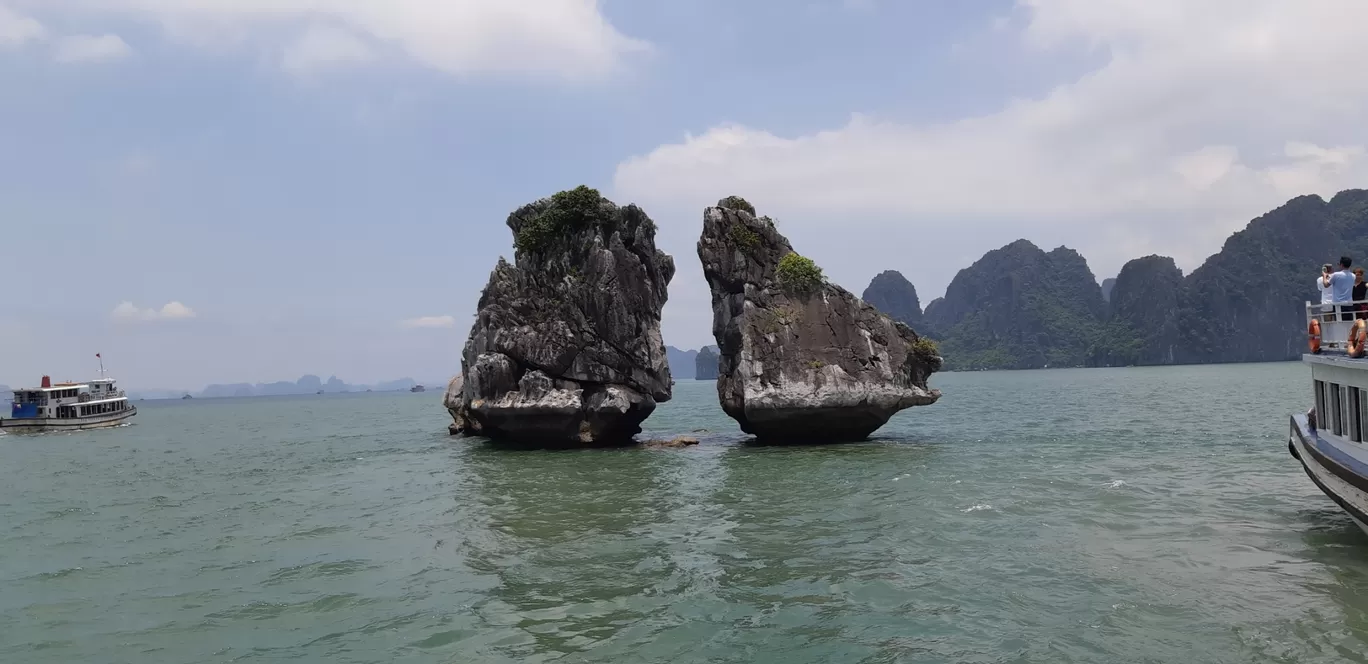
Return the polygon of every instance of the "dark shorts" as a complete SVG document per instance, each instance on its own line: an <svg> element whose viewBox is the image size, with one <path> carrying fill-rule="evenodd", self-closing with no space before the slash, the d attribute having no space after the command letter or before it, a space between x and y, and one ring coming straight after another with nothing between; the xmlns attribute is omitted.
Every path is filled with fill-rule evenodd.
<svg viewBox="0 0 1368 664"><path fill-rule="evenodd" d="M1350 321L1354 320L1355 314L1357 308L1356 305L1337 305L1340 312L1340 321Z"/></svg>

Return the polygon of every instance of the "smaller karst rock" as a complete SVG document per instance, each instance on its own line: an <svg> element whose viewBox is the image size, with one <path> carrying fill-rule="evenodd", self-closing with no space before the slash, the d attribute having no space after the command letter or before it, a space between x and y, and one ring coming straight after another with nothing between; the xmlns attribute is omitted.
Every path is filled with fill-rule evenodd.
<svg viewBox="0 0 1368 664"><path fill-rule="evenodd" d="M718 380L718 367L719 357L714 347L706 346L698 352L695 361L696 365L695 372L696 379L701 380Z"/></svg>
<svg viewBox="0 0 1368 664"><path fill-rule="evenodd" d="M826 282L820 269L810 260L796 253L771 221L729 198L706 210L698 251L712 294L714 333L720 351L718 394L723 410L738 422L743 430L766 442L834 442L864 439L903 409L935 403L941 393L927 386L928 377L943 365L934 343L840 287Z"/></svg>
<svg viewBox="0 0 1368 664"><path fill-rule="evenodd" d="M658 403L670 399L672 382L660 329L661 313L675 268L672 258L655 247L655 223L635 205L619 207L585 186L529 204L512 213L506 222L515 238L516 260L512 265L500 258L481 297L477 317L463 352L459 402L448 406L460 432L504 442L544 445L616 445L629 443Z"/></svg>
<svg viewBox="0 0 1368 664"><path fill-rule="evenodd" d="M923 313L916 289L899 271L887 270L875 276L862 295L862 299L887 314L892 318L915 328L922 323Z"/></svg>
<svg viewBox="0 0 1368 664"><path fill-rule="evenodd" d="M452 416L453 422L449 427L449 432L453 435L461 433L470 425L465 416L463 397L463 376L459 374L450 380L443 397L443 405Z"/></svg>

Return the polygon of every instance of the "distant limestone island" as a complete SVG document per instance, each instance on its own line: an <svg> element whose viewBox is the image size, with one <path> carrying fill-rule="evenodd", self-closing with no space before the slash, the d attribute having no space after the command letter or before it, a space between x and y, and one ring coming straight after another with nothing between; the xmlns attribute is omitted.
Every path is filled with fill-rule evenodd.
<svg viewBox="0 0 1368 664"><path fill-rule="evenodd" d="M705 346L699 350L683 350L670 346L666 346L667 357L672 377L676 380L704 380L715 381L718 377L718 348L714 346Z"/></svg>
<svg viewBox="0 0 1368 664"><path fill-rule="evenodd" d="M326 381L315 375L306 375L294 382L284 381L265 383L210 384L198 392L167 390L153 390L129 391L132 398L164 399L203 398L248 397L322 394L372 391L377 392L408 391L420 384L410 378L403 378L371 385L349 384L334 376L329 377Z"/></svg>
<svg viewBox="0 0 1368 664"><path fill-rule="evenodd" d="M1083 256L1064 246L1047 252L1024 239L991 251L956 275L942 296L921 309L914 287L896 271L877 275L864 292L864 300L938 341L948 370L1019 369L1278 361L1297 359L1306 347L1304 303L1320 298L1313 285L1321 265L1347 253L1359 264L1368 264L1368 190L1345 190L1327 202L1318 196L1301 196L1256 219L1227 239L1222 249L1185 276L1172 258L1154 255L1128 261L1116 277L1098 282Z"/></svg>
<svg viewBox="0 0 1368 664"><path fill-rule="evenodd" d="M485 438L499 443L541 446L606 446L631 444L657 405L670 399L678 370L682 378L692 358L695 378L716 380L720 406L745 432L766 443L833 442L865 439L901 409L932 404L941 396L926 381L943 364L934 343L827 280L818 266L795 251L770 220L742 199L732 196L705 210L698 252L711 292L717 346L690 352L664 347L659 320L675 270L674 259L655 247L656 224L636 205L618 206L593 189L578 187L514 210L506 222L514 237L515 262L498 261L481 296L475 321L463 352L462 373L450 381L443 400L452 417L451 433ZM665 443L671 447L698 442L682 437Z"/></svg>

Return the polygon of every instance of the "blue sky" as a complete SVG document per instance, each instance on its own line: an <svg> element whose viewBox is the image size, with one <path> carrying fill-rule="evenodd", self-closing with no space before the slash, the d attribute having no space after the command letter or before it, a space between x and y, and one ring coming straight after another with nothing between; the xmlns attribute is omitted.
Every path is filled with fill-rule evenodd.
<svg viewBox="0 0 1368 664"><path fill-rule="evenodd" d="M316 372L362 383L409 375L426 381L454 373L480 290L498 257L513 254L505 216L522 203L583 183L644 208L662 227L658 241L680 265L665 316L665 342L687 349L711 342L708 297L694 249L703 208L729 193L748 197L838 282L858 292L882 269L901 269L928 301L980 254L1019 238L1080 249L1100 278L1114 275L1127 258L1160 252L1193 269L1233 230L1292 196L1363 186L1368 47L1357 33L1368 11L1356 1L1004 0L964 3L905 0L387 0L0 0L0 221L11 288L0 311L0 383L30 383L42 374L85 377L98 350L130 387L195 388L207 382L274 381Z"/></svg>

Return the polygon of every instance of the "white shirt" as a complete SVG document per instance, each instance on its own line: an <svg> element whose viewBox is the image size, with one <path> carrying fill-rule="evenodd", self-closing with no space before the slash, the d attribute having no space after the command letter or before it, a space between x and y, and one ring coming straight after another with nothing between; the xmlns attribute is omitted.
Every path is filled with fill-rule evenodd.
<svg viewBox="0 0 1368 664"><path fill-rule="evenodd" d="M1323 275L1317 278L1316 283L1321 295L1321 304L1333 304L1333 292L1331 286L1325 282L1327 281L1326 276L1328 275Z"/></svg>

